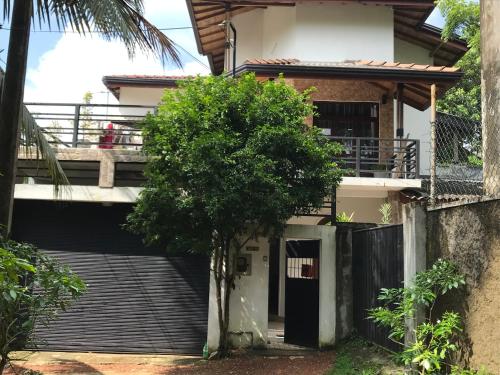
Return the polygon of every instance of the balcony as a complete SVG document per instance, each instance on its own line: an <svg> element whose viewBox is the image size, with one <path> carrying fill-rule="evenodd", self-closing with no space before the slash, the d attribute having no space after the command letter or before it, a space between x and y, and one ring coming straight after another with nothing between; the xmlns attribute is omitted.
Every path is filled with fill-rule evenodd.
<svg viewBox="0 0 500 375"><path fill-rule="evenodd" d="M42 129L47 139L52 146L58 148L86 148L139 150L142 146L142 137L139 125L148 113L154 113L155 106L95 104L65 103L38 103L30 102L25 104L33 117Z"/></svg>
<svg viewBox="0 0 500 375"><path fill-rule="evenodd" d="M420 168L419 164L420 150L419 140L407 139L388 139L365 137L344 137L326 136L333 142L340 143L344 148L343 153L335 159L345 171L345 176L356 177L365 177L403 179L420 179L419 172Z"/></svg>
<svg viewBox="0 0 500 375"><path fill-rule="evenodd" d="M27 107L43 131L49 143L53 146L71 184L79 186L120 187L139 187L146 181L143 174L145 159L141 153L142 143L140 123L148 113L154 113L156 107L132 105L72 104L60 103L26 103ZM350 177L381 178L385 181L379 183L385 186L407 184L403 180L419 179L419 141L407 139L384 139L364 137L344 137L326 136L333 142L337 142L343 145L345 151L336 159L345 172L344 184L349 184ZM41 161L32 160L29 156L19 155L17 183L28 181L35 184L47 185L51 183L46 167Z"/></svg>

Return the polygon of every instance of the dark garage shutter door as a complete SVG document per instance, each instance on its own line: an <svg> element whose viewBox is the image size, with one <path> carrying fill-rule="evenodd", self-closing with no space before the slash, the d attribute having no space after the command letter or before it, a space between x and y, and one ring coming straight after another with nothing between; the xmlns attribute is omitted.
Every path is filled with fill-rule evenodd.
<svg viewBox="0 0 500 375"><path fill-rule="evenodd" d="M39 327L38 336L44 343L41 349L116 352L191 353L200 354L206 340L208 309L209 267L208 260L203 257L166 257L163 252L145 248L141 243L140 239L121 229L126 215L131 209L130 205L119 204L108 207L96 204L76 203L66 204L37 201L15 201L13 235L15 239L33 243L72 267L88 284L88 290L81 300L51 324L49 328Z"/></svg>

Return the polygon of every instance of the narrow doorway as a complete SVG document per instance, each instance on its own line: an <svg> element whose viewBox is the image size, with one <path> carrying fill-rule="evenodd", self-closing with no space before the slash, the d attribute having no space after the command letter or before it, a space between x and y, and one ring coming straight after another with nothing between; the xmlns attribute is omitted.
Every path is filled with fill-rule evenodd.
<svg viewBox="0 0 500 375"><path fill-rule="evenodd" d="M286 240L284 248L280 248L280 240L271 241L269 263L268 344L270 349L297 350L318 347L319 329L319 262L320 240L292 239Z"/></svg>
<svg viewBox="0 0 500 375"><path fill-rule="evenodd" d="M286 266L285 289L285 308L284 331L284 343L289 344L314 348L318 347L319 329L319 262L320 240L286 240Z"/></svg>

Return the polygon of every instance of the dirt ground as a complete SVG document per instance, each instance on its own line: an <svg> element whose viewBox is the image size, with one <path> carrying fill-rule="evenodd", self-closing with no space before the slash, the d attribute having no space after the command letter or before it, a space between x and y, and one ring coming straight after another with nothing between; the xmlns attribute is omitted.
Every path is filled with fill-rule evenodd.
<svg viewBox="0 0 500 375"><path fill-rule="evenodd" d="M322 375L327 372L335 358L334 352L308 352L303 355L291 356L280 356L264 355L260 353L242 354L235 354L231 358L219 361L204 361L197 357L161 356L116 355L108 354L81 353L24 353L15 354L14 369L9 369L6 373L7 375L22 374L25 369L29 369L39 371L45 375L67 374L78 375L120 375L124 374L143 375L231 375L266 375L275 374L291 375L295 374Z"/></svg>

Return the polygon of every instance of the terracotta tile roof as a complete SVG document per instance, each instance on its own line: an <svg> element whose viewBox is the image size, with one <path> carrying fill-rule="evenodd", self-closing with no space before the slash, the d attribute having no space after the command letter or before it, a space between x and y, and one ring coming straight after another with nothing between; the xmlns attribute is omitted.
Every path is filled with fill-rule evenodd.
<svg viewBox="0 0 500 375"><path fill-rule="evenodd" d="M109 75L105 77L108 77L116 79L122 78L125 79L149 79L153 80L157 79L162 80L181 80L190 78L193 76L178 76L156 75Z"/></svg>
<svg viewBox="0 0 500 375"><path fill-rule="evenodd" d="M439 72L458 72L460 68L454 67L424 65L412 63L389 62L385 61L369 60L347 60L340 62L324 62L302 61L293 58L289 59L250 59L245 61L245 64L258 65L292 65L301 66L334 67L350 67L394 69Z"/></svg>

